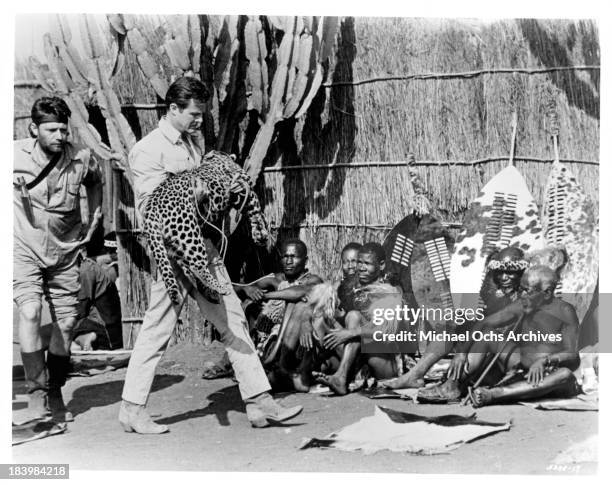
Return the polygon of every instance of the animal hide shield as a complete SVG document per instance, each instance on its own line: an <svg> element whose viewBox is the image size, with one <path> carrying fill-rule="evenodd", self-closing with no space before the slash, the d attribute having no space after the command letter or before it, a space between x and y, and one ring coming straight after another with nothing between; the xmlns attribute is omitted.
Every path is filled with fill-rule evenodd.
<svg viewBox="0 0 612 485"><path fill-rule="evenodd" d="M376 406L373 416L367 417L338 431L334 432L322 439L312 438L305 442L299 449L316 448L334 448L349 451L360 450L367 454L385 450L422 455L441 454L457 448L463 444L491 434L510 429L511 423L495 423L478 421L475 414L469 416L449 415L434 417L426 417Z"/></svg>

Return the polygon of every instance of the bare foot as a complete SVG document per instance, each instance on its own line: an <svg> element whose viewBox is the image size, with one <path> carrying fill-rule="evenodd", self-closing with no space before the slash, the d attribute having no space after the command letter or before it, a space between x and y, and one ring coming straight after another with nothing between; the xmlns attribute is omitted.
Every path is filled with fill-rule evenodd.
<svg viewBox="0 0 612 485"><path fill-rule="evenodd" d="M330 376L318 373L315 376L315 380L319 383L328 386L335 394L340 395L344 395L348 394L348 386L345 378L342 378L334 374Z"/></svg>
<svg viewBox="0 0 612 485"><path fill-rule="evenodd" d="M443 383L426 388L420 389L417 395L417 401L422 403L443 404L452 402L456 402L460 399L461 391L457 382L449 379Z"/></svg>
<svg viewBox="0 0 612 485"><path fill-rule="evenodd" d="M306 378L301 374L297 373L293 373L291 376L292 384L294 389L299 392L309 392L310 387Z"/></svg>
<svg viewBox="0 0 612 485"><path fill-rule="evenodd" d="M479 387L472 390L471 394L472 400L472 407L477 408L488 405L493 404L499 396L498 390L494 388Z"/></svg>
<svg viewBox="0 0 612 485"><path fill-rule="evenodd" d="M443 391L444 391L451 394L454 398L459 398L461 394L461 389L458 381L450 379L448 379L440 385Z"/></svg>
<svg viewBox="0 0 612 485"><path fill-rule="evenodd" d="M416 389L424 387L425 383L422 378L415 378L409 377L409 373L403 375L400 377L386 382L382 384L383 387L391 389L396 389L411 388Z"/></svg>
<svg viewBox="0 0 612 485"><path fill-rule="evenodd" d="M90 332L86 334L79 335L75 340L80 347L81 347L83 351L91 351L93 342L97 339L97 335L93 332Z"/></svg>

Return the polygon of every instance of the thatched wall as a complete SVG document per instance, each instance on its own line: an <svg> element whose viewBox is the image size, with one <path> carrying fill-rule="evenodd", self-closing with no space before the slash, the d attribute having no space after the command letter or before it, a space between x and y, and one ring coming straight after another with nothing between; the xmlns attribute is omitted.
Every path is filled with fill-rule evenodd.
<svg viewBox="0 0 612 485"><path fill-rule="evenodd" d="M467 206L481 188L507 161L469 165L452 165L456 162L506 156L510 153L513 111L517 111L516 166L523 174L536 200L541 204L549 163L520 161L521 157L553 160L551 125L558 123L561 159L599 161L599 74L598 70L570 71L536 74L486 74L465 78L374 82L361 85L332 85L340 82L421 73L451 73L500 68L540 68L599 64L598 34L594 23L583 21L544 21L522 20L485 23L449 20L347 18L343 22L338 39L335 64L330 71L330 86L320 93L302 124L295 129L297 144L293 153L286 154L276 165L321 164L404 161L412 152L417 161L439 162L433 165L416 165L432 202L447 222L459 222ZM279 237L299 234L311 248L311 269L329 277L338 267L338 251L348 240L381 240L388 229L333 227L333 223L392 226L412 210L412 189L406 167L393 166L265 172L266 215L280 228ZM598 165L572 163L568 164L594 200L598 200Z"/></svg>
<svg viewBox="0 0 612 485"><path fill-rule="evenodd" d="M21 84L15 89L14 98L14 114L13 139L22 139L30 136L29 130L29 126L31 122L30 115L30 111L34 100L47 94L43 89L34 84ZM14 82L20 82L32 79L33 75L23 61L16 61L14 65Z"/></svg>

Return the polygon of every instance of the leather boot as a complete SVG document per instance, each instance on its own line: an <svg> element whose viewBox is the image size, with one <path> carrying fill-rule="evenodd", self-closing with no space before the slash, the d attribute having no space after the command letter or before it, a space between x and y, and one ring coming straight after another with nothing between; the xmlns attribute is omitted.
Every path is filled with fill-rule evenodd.
<svg viewBox="0 0 612 485"><path fill-rule="evenodd" d="M47 384L47 376L44 355L44 350L40 350L33 352L22 352L21 356L24 369L28 394L28 407L13 413L13 423L18 425L37 420L44 419L50 414L47 405L47 395L48 391Z"/></svg>
<svg viewBox="0 0 612 485"><path fill-rule="evenodd" d="M48 405L54 420L61 422L69 422L74 421L73 415L66 407L63 400L61 389L65 384L71 367L70 362L70 356L63 356L54 354L49 351L47 354L47 366L49 378L48 383Z"/></svg>
<svg viewBox="0 0 612 485"><path fill-rule="evenodd" d="M300 405L289 408L285 408L272 398L268 392L265 392L245 401L247 416L252 426L256 428L262 428L286 421L300 414L303 409Z"/></svg>
<svg viewBox="0 0 612 485"><path fill-rule="evenodd" d="M139 405L123 400L121 404L119 415L119 421L125 432L134 432L140 434L161 434L169 431L168 426L158 424L152 421L146 410L144 405Z"/></svg>

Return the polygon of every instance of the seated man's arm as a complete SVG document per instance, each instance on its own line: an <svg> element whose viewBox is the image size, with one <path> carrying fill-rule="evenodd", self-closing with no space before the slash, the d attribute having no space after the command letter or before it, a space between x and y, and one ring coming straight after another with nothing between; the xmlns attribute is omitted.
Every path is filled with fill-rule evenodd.
<svg viewBox="0 0 612 485"><path fill-rule="evenodd" d="M561 332L562 336L562 350L548 354L536 360L530 367L526 377L529 384L536 387L541 385L545 377L546 370L553 370L559 367L565 367L571 370L575 370L580 365L580 358L577 349L578 327L578 321L574 307L562 301L560 309L559 315L554 315L562 320Z"/></svg>
<svg viewBox="0 0 612 485"><path fill-rule="evenodd" d="M372 338L375 331L377 330L381 330L381 327L375 326L370 322L366 320L366 324L357 329L353 330L353 338L357 339L363 337L368 338Z"/></svg>
<svg viewBox="0 0 612 485"><path fill-rule="evenodd" d="M390 322L381 326L372 324L372 321L364 317L358 311L353 311L346 315L354 314L358 315L361 321L361 325L353 328L343 328L341 327L332 329L325 339L326 343L329 342L330 349L345 342L359 340L363 338L367 340L373 339L374 333L378 331L382 331L385 334L395 333L397 328L393 322Z"/></svg>
<svg viewBox="0 0 612 485"><path fill-rule="evenodd" d="M548 358L548 364L557 367L567 367L573 370L577 367L580 361L579 354L577 350L578 340L579 324L577 315L573 306L564 302L561 308L561 317L563 320L563 324L561 332L562 336L563 350L549 355Z"/></svg>
<svg viewBox="0 0 612 485"><path fill-rule="evenodd" d="M504 308L486 317L474 326L474 330L482 330L486 328L499 328L507 326L523 314L523 308L520 301L515 301Z"/></svg>
<svg viewBox="0 0 612 485"><path fill-rule="evenodd" d="M266 291L271 290L275 290L278 286L280 282L275 276L271 275L262 278L248 285L234 284L233 285L234 290L239 297L243 299L247 298L255 302L261 302Z"/></svg>
<svg viewBox="0 0 612 485"><path fill-rule="evenodd" d="M302 301L315 284L323 283L320 277L314 275L307 278L302 284L293 286L280 290L266 292L263 296L263 300L281 300L289 302L295 302Z"/></svg>
<svg viewBox="0 0 612 485"><path fill-rule="evenodd" d="M377 310L383 312L390 309L394 310L402 306L402 295L400 291L396 293L389 293L383 296L379 297L368 311L368 318L362 318L362 325L354 331L355 337L359 338L363 337L372 338L376 331L381 331L386 334L396 333L399 323L396 316L383 322L382 324L374 325L374 312Z"/></svg>

